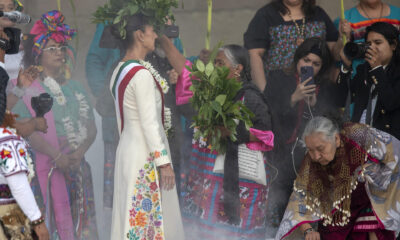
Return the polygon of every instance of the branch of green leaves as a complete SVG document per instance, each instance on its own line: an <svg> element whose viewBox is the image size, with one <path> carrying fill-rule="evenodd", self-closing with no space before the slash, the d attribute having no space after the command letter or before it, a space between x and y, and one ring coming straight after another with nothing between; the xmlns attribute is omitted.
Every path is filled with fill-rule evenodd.
<svg viewBox="0 0 400 240"><path fill-rule="evenodd" d="M236 129L239 121L243 121L248 130L252 125L251 119L255 116L240 100L236 100L237 94L242 87L242 83L233 78L229 78L229 69L226 67L216 67L213 63L219 48L222 44L220 43L213 51L211 55L210 60L206 65L201 60L197 60L192 66L187 68L194 77L192 81L191 91L194 93L191 99L192 106L199 113L193 118L194 122L191 126L197 128L194 138L197 140L201 137L205 137L211 145L213 150L223 153L226 151L226 145L227 139L224 133L229 133L229 137L231 141L235 142L237 133Z"/></svg>
<svg viewBox="0 0 400 240"><path fill-rule="evenodd" d="M107 3L103 6L99 7L93 15L94 16L93 23L111 23L117 25L121 36L124 40L126 37L126 32L127 18L139 12L151 18L151 23L157 30L161 29L168 19L170 19L174 21L174 17L171 11L171 7L178 7L178 0L115 0Z"/></svg>

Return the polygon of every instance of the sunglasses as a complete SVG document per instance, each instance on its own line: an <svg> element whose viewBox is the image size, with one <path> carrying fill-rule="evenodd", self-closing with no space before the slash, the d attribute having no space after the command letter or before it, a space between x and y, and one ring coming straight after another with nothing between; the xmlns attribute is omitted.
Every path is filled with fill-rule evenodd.
<svg viewBox="0 0 400 240"><path fill-rule="evenodd" d="M68 48L67 46L62 46L58 47L49 47L42 50L45 51L46 51L52 54L54 54L58 52L56 51L66 52Z"/></svg>

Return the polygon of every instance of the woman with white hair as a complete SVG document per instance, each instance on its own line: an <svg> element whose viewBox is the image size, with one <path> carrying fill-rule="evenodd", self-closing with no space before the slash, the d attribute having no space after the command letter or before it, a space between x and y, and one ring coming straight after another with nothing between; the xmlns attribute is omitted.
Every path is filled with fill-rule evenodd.
<svg viewBox="0 0 400 240"><path fill-rule="evenodd" d="M399 169L400 141L393 136L364 124L352 123L347 123L340 127L333 121L324 117L316 117L308 122L303 135L307 150L301 169L294 183L294 189L276 237L276 239L282 239L288 237L295 237L299 234L303 235L306 240L360 239L377 239L382 240L395 239L395 233L400 227L400 223L398 217L400 213L399 205L400 193L398 186L400 182ZM309 224L318 221L318 231Z"/></svg>

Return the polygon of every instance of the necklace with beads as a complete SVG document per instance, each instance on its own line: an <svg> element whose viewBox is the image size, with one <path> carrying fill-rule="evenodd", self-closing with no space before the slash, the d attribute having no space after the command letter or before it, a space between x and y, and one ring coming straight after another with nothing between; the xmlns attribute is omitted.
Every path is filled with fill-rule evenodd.
<svg viewBox="0 0 400 240"><path fill-rule="evenodd" d="M359 4L360 8L369 20L376 19L381 19L383 14L384 5L381 1L381 7L380 14L378 18L372 18L368 15L366 10L364 8L361 3Z"/></svg>
<svg viewBox="0 0 400 240"><path fill-rule="evenodd" d="M305 21L305 17L302 18L302 23L301 28L299 25L292 17L289 11L288 15L291 20L294 24L296 28L296 33L297 37L296 41L296 45L299 46L304 42Z"/></svg>

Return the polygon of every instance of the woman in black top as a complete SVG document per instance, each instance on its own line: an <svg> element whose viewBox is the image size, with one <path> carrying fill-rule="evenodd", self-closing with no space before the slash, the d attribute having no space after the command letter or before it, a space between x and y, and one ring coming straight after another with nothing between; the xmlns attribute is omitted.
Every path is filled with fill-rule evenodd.
<svg viewBox="0 0 400 240"><path fill-rule="evenodd" d="M368 27L365 36L365 42L370 45L365 55L366 62L357 67L357 74L351 79L351 62L342 51L341 57L344 64L338 79L338 83L341 89L342 100L351 94L351 101L354 102L354 111L351 118L352 122L359 122L368 124L378 129L389 133L397 138L400 138L400 59L399 32L393 25L383 22L377 22ZM348 109L350 101L346 104Z"/></svg>
<svg viewBox="0 0 400 240"><path fill-rule="evenodd" d="M338 38L338 33L334 25L329 17L324 10L316 5L314 0L275 0L258 10L251 22L244 36L244 46L249 49L252 72L252 77L257 86L263 91L266 84L264 69L268 71L286 68L290 66L293 60L294 53L298 46L306 39L312 37L319 37L327 41L332 50Z"/></svg>
<svg viewBox="0 0 400 240"><path fill-rule="evenodd" d="M335 98L334 83L328 80L327 76L332 65L332 58L327 44L324 40L314 37L305 40L297 49L295 53L293 62L288 69L270 71L267 77L269 79L268 86L265 91L267 98L278 126L275 125L273 131L279 138L278 146L279 150L277 160L275 163L279 171L277 180L272 184L271 189L270 200L273 213L271 213L272 225L279 224L281 218L292 190L293 182L296 176L294 167L297 171L305 151L300 144L296 144L298 140L297 137L301 135L307 121L314 116L333 110ZM301 80L301 67L310 65L313 69L313 77Z"/></svg>

